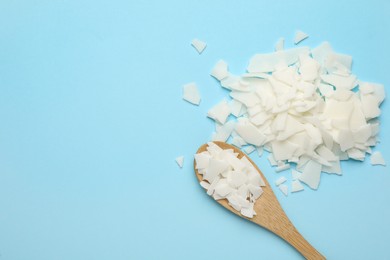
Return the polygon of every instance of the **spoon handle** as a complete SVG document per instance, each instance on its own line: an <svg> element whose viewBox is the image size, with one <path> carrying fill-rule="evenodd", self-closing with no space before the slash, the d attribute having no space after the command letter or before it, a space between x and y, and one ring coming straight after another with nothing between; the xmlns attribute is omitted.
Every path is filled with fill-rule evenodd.
<svg viewBox="0 0 390 260"><path fill-rule="evenodd" d="M278 232L274 232L278 235L291 245L305 257L306 259L311 260L325 260L326 258L322 255L303 237L289 220L288 220L286 224L287 224L283 230L278 230Z"/></svg>

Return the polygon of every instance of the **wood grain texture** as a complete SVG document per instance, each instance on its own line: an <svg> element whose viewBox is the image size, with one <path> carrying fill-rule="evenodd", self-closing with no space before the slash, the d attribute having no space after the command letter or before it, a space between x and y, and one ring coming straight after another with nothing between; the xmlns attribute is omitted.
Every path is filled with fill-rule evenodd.
<svg viewBox="0 0 390 260"><path fill-rule="evenodd" d="M288 218L278 201L269 184L262 172L250 158L239 149L231 145L221 142L215 141L215 143L223 149L232 149L237 153L239 158L246 156L247 158L254 166L263 179L266 184L266 187L262 187L264 192L261 196L255 203L254 208L257 214L257 215L252 218L248 218L242 215L228 204L226 199L216 201L230 211L239 216L255 223L267 229L282 238L291 245L307 259L327 259L319 253L311 244L307 242L301 234L297 230ZM196 169L196 162L194 159L194 167L196 176L200 182L203 179ZM208 145L204 144L198 149L197 154L206 151Z"/></svg>

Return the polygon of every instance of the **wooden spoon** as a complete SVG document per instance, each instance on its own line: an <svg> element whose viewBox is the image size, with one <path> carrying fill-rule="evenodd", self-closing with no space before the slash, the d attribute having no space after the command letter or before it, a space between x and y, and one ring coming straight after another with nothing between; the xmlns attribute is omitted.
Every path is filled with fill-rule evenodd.
<svg viewBox="0 0 390 260"><path fill-rule="evenodd" d="M213 142L223 149L233 149L235 153L238 153L238 158L242 158L244 155L251 162L263 179L267 186L263 187L263 193L254 205L254 210L258 213L252 218L248 218L242 215L228 204L227 199L219 200L217 202L235 214L259 225L260 226L265 228L282 238L292 246L307 259L327 259L319 253L314 247L309 244L297 230L288 218L286 214L283 210L271 188L268 182L263 174L253 161L240 150L234 146L221 142L215 141ZM194 161L195 174L200 182L203 178L196 168L196 161ZM198 149L197 154L207 150L208 145L204 144Z"/></svg>

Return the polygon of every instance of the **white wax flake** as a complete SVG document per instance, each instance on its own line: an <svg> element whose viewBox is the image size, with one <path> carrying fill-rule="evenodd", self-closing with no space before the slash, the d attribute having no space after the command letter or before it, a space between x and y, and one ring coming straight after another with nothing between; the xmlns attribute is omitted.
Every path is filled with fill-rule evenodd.
<svg viewBox="0 0 390 260"><path fill-rule="evenodd" d="M217 121L222 124L224 124L230 113L230 109L229 105L226 100L224 100L222 101L213 107L209 110L207 116Z"/></svg>
<svg viewBox="0 0 390 260"><path fill-rule="evenodd" d="M340 160L338 160L336 161L330 162L331 165L329 166L322 166L322 171L326 173L341 175L342 175L341 169Z"/></svg>
<svg viewBox="0 0 390 260"><path fill-rule="evenodd" d="M223 60L219 60L216 64L214 68L213 68L211 72L211 76L212 76L218 80L220 81L229 76L228 68L228 64L224 61Z"/></svg>
<svg viewBox="0 0 390 260"><path fill-rule="evenodd" d="M203 152L194 155L196 164L195 163L196 169L203 169L208 167L210 158L213 157L207 152Z"/></svg>
<svg viewBox="0 0 390 260"><path fill-rule="evenodd" d="M291 186L291 192L296 192L304 190L304 188L302 184L301 184L299 180L293 180Z"/></svg>
<svg viewBox="0 0 390 260"><path fill-rule="evenodd" d="M355 160L364 161L365 157L365 152L361 151L360 149L352 148L348 150L347 151L348 157Z"/></svg>
<svg viewBox="0 0 390 260"><path fill-rule="evenodd" d="M329 54L333 53L333 50L329 42L323 42L318 46L312 49L311 52L312 55L314 59L318 61L320 64L324 64L325 60L328 56Z"/></svg>
<svg viewBox="0 0 390 260"><path fill-rule="evenodd" d="M255 212L253 208L253 203L251 203L250 206L245 208L246 207L241 208L241 214L246 217L250 218L254 218L253 217L255 214Z"/></svg>
<svg viewBox="0 0 390 260"><path fill-rule="evenodd" d="M280 184L278 187L282 193L286 196L288 196L288 186L284 184Z"/></svg>
<svg viewBox="0 0 390 260"><path fill-rule="evenodd" d="M278 186L283 183L287 181L287 179L283 176L279 178L275 181L275 185Z"/></svg>
<svg viewBox="0 0 390 260"><path fill-rule="evenodd" d="M376 151L371 154L371 156L370 161L372 165L381 165L386 166L385 160L384 159L382 155L379 151Z"/></svg>
<svg viewBox="0 0 390 260"><path fill-rule="evenodd" d="M296 180L299 179L299 178L301 174L301 173L293 169L291 172L292 178L292 180Z"/></svg>
<svg viewBox="0 0 390 260"><path fill-rule="evenodd" d="M296 152L299 148L298 146L293 143L286 141L278 141L276 140L272 142L272 149L274 158L278 161L287 160L292 157L293 157Z"/></svg>
<svg viewBox="0 0 390 260"><path fill-rule="evenodd" d="M304 81L312 81L317 80L320 67L320 65L317 61L313 59L308 56L301 56L301 65L299 69L301 76Z"/></svg>
<svg viewBox="0 0 390 260"><path fill-rule="evenodd" d="M256 147L257 153L260 158L263 154L264 150L262 146L258 147Z"/></svg>
<svg viewBox="0 0 390 260"><path fill-rule="evenodd" d="M215 193L216 193L223 198L225 197L233 191L233 189L227 184L222 184L215 188Z"/></svg>
<svg viewBox="0 0 390 260"><path fill-rule="evenodd" d="M318 87L318 88L320 92L323 96L328 97L334 92L334 87L328 84L326 84L320 83Z"/></svg>
<svg viewBox="0 0 390 260"><path fill-rule="evenodd" d="M210 186L210 183L209 183L205 181L201 181L200 184L204 189L208 190Z"/></svg>
<svg viewBox="0 0 390 260"><path fill-rule="evenodd" d="M212 182L214 179L216 177L227 169L229 165L225 160L215 159L216 158L211 158L206 172L203 177L206 180L210 182Z"/></svg>
<svg viewBox="0 0 390 260"><path fill-rule="evenodd" d="M360 127L356 127L356 130L352 132L355 142L361 143L363 144L371 137L372 133L372 129L370 124L366 124L365 121L364 122Z"/></svg>
<svg viewBox="0 0 390 260"><path fill-rule="evenodd" d="M183 99L195 105L199 105L200 103L201 98L196 83L192 83L194 82L186 84L183 87Z"/></svg>
<svg viewBox="0 0 390 260"><path fill-rule="evenodd" d="M294 44L298 44L299 43L305 39L308 38L308 35L305 33L301 31L297 31L294 38Z"/></svg>
<svg viewBox="0 0 390 260"><path fill-rule="evenodd" d="M241 102L237 101L234 99L232 99L229 103L231 114L235 116L235 117L239 117L241 114L242 108L243 106Z"/></svg>
<svg viewBox="0 0 390 260"><path fill-rule="evenodd" d="M196 50L200 55L203 52L207 45L206 43L198 39L193 39L191 43L191 44Z"/></svg>
<svg viewBox="0 0 390 260"><path fill-rule="evenodd" d="M250 59L247 72L242 75L234 75L229 72L227 63L220 59L211 70L211 76L220 81L220 85L228 91L231 100L221 102L209 111L209 116L215 120L216 127L212 139L231 143L249 153L256 149L260 156L264 150L270 153L268 159L277 172L292 168L293 190L300 190L300 180L313 189L319 188L321 172L340 175L342 171L340 161L350 159L363 161L379 141L380 122L378 118L381 114L381 105L385 97L385 88L382 84L360 81L356 75L352 73L352 57L346 54L336 53L329 43L325 42L313 49L302 47L283 49L284 40L280 39L275 47L275 52L255 55ZM230 165L227 170L217 175L209 170L211 158L219 159L220 149L213 147L208 150L209 157L203 154L198 156L196 165L198 172L211 182L208 192L217 199L221 198L220 193L214 193L215 180L226 179L243 194L250 193L249 184L260 186L265 184L256 170L249 170L249 165L232 154L225 155ZM250 216L249 204L255 196L249 194L246 201L242 198L236 198L234 191L227 196L231 206L240 212L243 207ZM237 187L241 182L230 175L238 172L247 174L244 187ZM370 158L373 163L384 163L377 154L373 153ZM297 42L306 37L305 33L297 32Z"/></svg>
<svg viewBox="0 0 390 260"><path fill-rule="evenodd" d="M244 216L251 218L256 214L253 208L255 201L260 197L263 192L262 187L265 183L260 174L255 168L247 157L244 156L240 159L237 157L238 153L234 153L233 149L228 149L224 150L214 143L210 142L208 145L207 150L195 155L195 167L203 177L199 184L207 190L207 194L211 196L216 200L221 200L226 199L231 207L239 212Z"/></svg>
<svg viewBox="0 0 390 260"><path fill-rule="evenodd" d="M233 145L239 148L243 147L241 146L248 144L239 136L234 136L231 142Z"/></svg>
<svg viewBox="0 0 390 260"><path fill-rule="evenodd" d="M275 45L275 51L282 51L284 48L284 44L285 40L284 38L280 38Z"/></svg>
<svg viewBox="0 0 390 260"><path fill-rule="evenodd" d="M340 130L339 133L338 138L341 149L341 151L345 152L347 150L353 147L354 145L353 136L351 132L347 130Z"/></svg>
<svg viewBox="0 0 390 260"><path fill-rule="evenodd" d="M283 63L287 65L291 65L298 61L299 55L308 55L310 51L308 47L302 47L298 48L283 50L277 52L266 54L256 54L250 61L249 65L247 69L249 73L258 72L273 72L276 68L278 64Z"/></svg>
<svg viewBox="0 0 390 260"><path fill-rule="evenodd" d="M327 70L327 71L335 73L335 72L340 71L340 67L341 68L348 73L342 73L346 76L350 73L352 62L352 57L348 55L336 53L332 51L328 53L327 54L324 61L324 66Z"/></svg>
<svg viewBox="0 0 390 260"><path fill-rule="evenodd" d="M249 145L250 146L245 146L247 147L243 148L243 150L246 154L250 154L256 150L257 149L253 146Z"/></svg>
<svg viewBox="0 0 390 260"><path fill-rule="evenodd" d="M259 103L260 102L260 98L258 96L251 94L253 93L248 93L240 91L232 91L230 94L231 97L236 100L248 107L252 107Z"/></svg>
<svg viewBox="0 0 390 260"><path fill-rule="evenodd" d="M318 163L313 160L310 160L306 165L302 174L300 175L299 180L307 184L310 188L315 189L317 189L319 185L320 181L321 167L322 169L321 164Z"/></svg>
<svg viewBox="0 0 390 260"><path fill-rule="evenodd" d="M180 156L175 159L175 160L179 167L182 168L183 166L184 160L184 156Z"/></svg>
<svg viewBox="0 0 390 260"><path fill-rule="evenodd" d="M290 169L291 165L289 164L283 164L278 166L277 166L275 170L277 172L285 171L286 170Z"/></svg>
<svg viewBox="0 0 390 260"><path fill-rule="evenodd" d="M232 187L237 188L238 188L244 184L247 180L247 176L244 172L238 171L233 171L232 174L229 174L227 180L228 178L228 182Z"/></svg>
<svg viewBox="0 0 390 260"><path fill-rule="evenodd" d="M252 193L254 200L258 199L261 195L263 193L263 189L259 186L256 186L252 184L248 184L248 190Z"/></svg>
<svg viewBox="0 0 390 260"><path fill-rule="evenodd" d="M227 142L225 141L229 138L235 127L235 121L229 121L224 124L219 126L213 138L213 141L218 141ZM217 124L218 126L218 123Z"/></svg>
<svg viewBox="0 0 390 260"><path fill-rule="evenodd" d="M237 122L235 130L247 143L252 144L256 146L258 146L262 145L265 140L265 136L259 131L259 129L252 124L247 120L241 120Z"/></svg>
<svg viewBox="0 0 390 260"><path fill-rule="evenodd" d="M325 75L322 75L321 78L323 81L329 84L334 86L336 89L339 88L346 89L350 90L356 86L356 77L355 75L351 75L347 77L333 74L329 74Z"/></svg>
<svg viewBox="0 0 390 260"><path fill-rule="evenodd" d="M274 158L273 154L269 154L269 156L267 158L271 165L272 166L277 166L277 163L275 159Z"/></svg>
<svg viewBox="0 0 390 260"><path fill-rule="evenodd" d="M334 155L332 151L325 146L324 145L320 145L316 150L317 153L323 158L328 161L337 161L338 159L339 158L335 155Z"/></svg>

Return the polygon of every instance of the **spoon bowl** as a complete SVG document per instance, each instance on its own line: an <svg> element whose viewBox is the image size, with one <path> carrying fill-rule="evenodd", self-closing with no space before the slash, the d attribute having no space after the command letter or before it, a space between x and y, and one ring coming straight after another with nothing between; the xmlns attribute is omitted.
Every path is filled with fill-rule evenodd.
<svg viewBox="0 0 390 260"><path fill-rule="evenodd" d="M258 213L252 218L248 218L240 214L240 212L231 207L226 199L218 200L216 201L230 211L239 216L255 223L279 236L291 245L307 259L327 259L319 253L311 244L307 242L301 234L296 229L283 210L269 184L264 175L256 165L249 157L236 147L223 142L214 141L214 143L223 149L232 149L236 154L237 152L240 159L244 156L250 161L265 182L266 186L262 187L263 191L262 195L256 201L254 205L254 210ZM203 178L196 168L196 161L194 161L194 166L196 177L201 182ZM197 154L207 150L208 145L204 144L198 149Z"/></svg>

